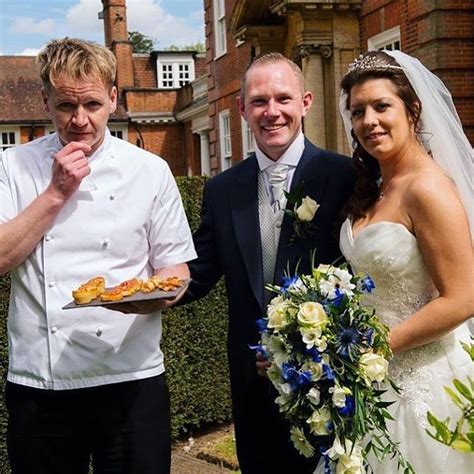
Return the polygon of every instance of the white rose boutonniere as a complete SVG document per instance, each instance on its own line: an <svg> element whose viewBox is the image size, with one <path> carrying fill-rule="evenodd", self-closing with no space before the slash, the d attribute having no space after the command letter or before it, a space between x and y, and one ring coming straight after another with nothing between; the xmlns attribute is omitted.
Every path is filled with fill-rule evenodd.
<svg viewBox="0 0 474 474"><path fill-rule="evenodd" d="M303 222L310 222L314 217L316 212L320 206L317 202L310 197L306 196L302 200L301 204L296 208L295 212L297 217Z"/></svg>
<svg viewBox="0 0 474 474"><path fill-rule="evenodd" d="M284 210L286 214L290 215L293 220L294 233L290 240L290 245L294 242L296 238L305 239L315 231L315 226L313 222L316 213L320 205L314 200L308 196L303 196L303 183L290 193L285 192L288 202L292 208Z"/></svg>

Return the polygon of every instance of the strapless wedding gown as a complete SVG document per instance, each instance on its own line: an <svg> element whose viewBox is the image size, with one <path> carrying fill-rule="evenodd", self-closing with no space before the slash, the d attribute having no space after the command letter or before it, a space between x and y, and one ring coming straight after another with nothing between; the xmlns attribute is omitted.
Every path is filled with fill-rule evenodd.
<svg viewBox="0 0 474 474"><path fill-rule="evenodd" d="M444 390L443 386L452 386L452 378L464 380L469 375L473 376L472 363L458 341L469 342L469 330L466 323L438 341L398 354L390 361L389 370L390 376L403 391L399 396L388 386L386 398L397 402L389 408L395 420L388 425L393 440L399 442L401 451L417 473L457 473L474 473L474 455L460 453L433 440L425 431L428 426L426 415L429 410L442 421L449 416L453 422L459 418L460 412ZM369 225L354 237L350 221L346 220L341 228L340 249L355 271L367 272L377 285L374 292L367 297L367 303L374 306L379 317L391 328L410 316L434 297L436 293L414 236L403 225L389 222L380 222ZM396 461L387 460L381 465L371 461L375 473L393 474L397 472Z"/></svg>

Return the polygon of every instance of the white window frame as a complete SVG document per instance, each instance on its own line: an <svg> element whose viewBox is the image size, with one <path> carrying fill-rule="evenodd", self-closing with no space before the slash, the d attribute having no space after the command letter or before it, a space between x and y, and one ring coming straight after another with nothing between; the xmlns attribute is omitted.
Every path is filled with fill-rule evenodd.
<svg viewBox="0 0 474 474"><path fill-rule="evenodd" d="M214 33L215 45L215 59L227 53L226 23L225 16L225 0L213 0L214 25L215 35Z"/></svg>
<svg viewBox="0 0 474 474"><path fill-rule="evenodd" d="M120 138L125 141L128 141L128 127L127 125L108 123L108 127L112 136ZM117 136L120 135L122 136Z"/></svg>
<svg viewBox="0 0 474 474"><path fill-rule="evenodd" d="M0 148L0 152L9 148L11 148L20 145L21 134L20 133L20 129L19 127L7 126L1 126L0 129ZM10 134L13 133L14 135L14 143L8 143L4 144L3 142L3 138L2 134L4 133ZM10 137L11 136L8 136L8 142Z"/></svg>
<svg viewBox="0 0 474 474"><path fill-rule="evenodd" d="M230 118L230 113L229 108L220 112L219 113L219 139L220 147L221 169L223 171L231 167L232 165L231 161L232 153L231 135Z"/></svg>
<svg viewBox="0 0 474 474"><path fill-rule="evenodd" d="M163 89L178 89L191 82L195 79L195 64L192 55L187 56L179 55L172 55L165 54L157 56L157 66L158 88ZM170 78L165 79L172 84L165 84L164 73L168 74L172 73ZM186 71L180 71L180 66L187 66L188 70ZM180 75L185 73L187 74L187 78L180 77ZM171 65L171 70L165 71L165 68L169 68ZM183 81L182 85L179 81Z"/></svg>
<svg viewBox="0 0 474 474"><path fill-rule="evenodd" d="M368 39L368 50L371 51L376 50L387 49L392 50L397 49L401 50L401 46L400 25L390 29L376 35ZM398 48L396 47L397 45L398 42Z"/></svg>
<svg viewBox="0 0 474 474"><path fill-rule="evenodd" d="M248 123L242 116L241 119L242 143L243 157L244 159L248 158L252 154L255 152L254 140L254 136Z"/></svg>

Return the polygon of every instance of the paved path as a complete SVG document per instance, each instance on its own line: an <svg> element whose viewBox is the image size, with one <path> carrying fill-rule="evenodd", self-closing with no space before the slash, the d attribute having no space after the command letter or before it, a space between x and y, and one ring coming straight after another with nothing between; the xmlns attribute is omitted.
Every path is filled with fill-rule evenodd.
<svg viewBox="0 0 474 474"><path fill-rule="evenodd" d="M229 470L196 458L188 454L172 451L172 457L171 474L224 474L234 472Z"/></svg>

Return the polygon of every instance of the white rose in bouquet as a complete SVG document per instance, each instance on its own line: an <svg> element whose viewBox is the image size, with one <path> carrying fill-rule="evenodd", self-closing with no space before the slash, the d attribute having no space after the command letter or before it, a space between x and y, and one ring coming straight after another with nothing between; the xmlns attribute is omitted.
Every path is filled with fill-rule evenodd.
<svg viewBox="0 0 474 474"><path fill-rule="evenodd" d="M388 361L384 357L377 354L371 352L367 352L360 357L359 363L359 367L365 379L367 384L370 385L374 381L378 382L382 382L386 377L388 373Z"/></svg>
<svg viewBox="0 0 474 474"><path fill-rule="evenodd" d="M336 467L336 474L365 474L365 469L363 463L362 448L358 445L353 446L349 440L345 440L345 450L344 454L340 455Z"/></svg>
<svg viewBox="0 0 474 474"><path fill-rule="evenodd" d="M322 304L315 302L310 301L302 303L299 307L299 310L297 316L298 321L301 325L305 326L314 327L325 327L329 323L329 319L323 308Z"/></svg>

